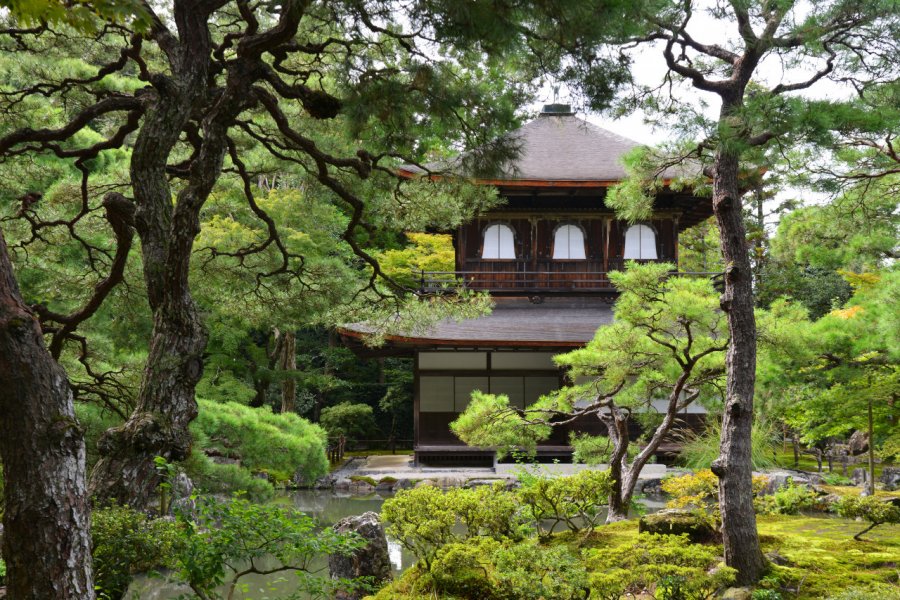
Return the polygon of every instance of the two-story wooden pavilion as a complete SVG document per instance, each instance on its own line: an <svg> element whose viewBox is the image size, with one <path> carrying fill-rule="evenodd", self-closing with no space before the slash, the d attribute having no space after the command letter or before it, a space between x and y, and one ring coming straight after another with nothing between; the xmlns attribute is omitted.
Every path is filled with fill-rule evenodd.
<svg viewBox="0 0 900 600"><path fill-rule="evenodd" d="M388 352L412 356L415 360L415 456L417 462L447 462L463 458L493 461L492 449L466 447L449 429L449 425L467 405L473 390L506 394L513 403L523 407L564 384L564 377L550 357L584 345L601 325L611 322L615 293L607 273L621 269L627 260L678 262L678 233L712 215L711 200L665 189L655 199L652 219L633 225L618 219L604 201L608 189L626 177L620 158L639 144L577 118L567 105L547 105L539 117L511 134L520 151L501 177L477 182L494 186L507 202L451 232L456 252L456 271L419 273L423 290L436 290L449 280L461 282L470 289L489 291L497 304L490 315L462 322L446 321L415 337L387 336ZM557 457L571 453L567 435L573 430L605 433L598 419L558 429L538 453ZM346 344L357 347L366 327L360 324L340 330ZM411 167L405 173L411 177L421 174Z"/></svg>

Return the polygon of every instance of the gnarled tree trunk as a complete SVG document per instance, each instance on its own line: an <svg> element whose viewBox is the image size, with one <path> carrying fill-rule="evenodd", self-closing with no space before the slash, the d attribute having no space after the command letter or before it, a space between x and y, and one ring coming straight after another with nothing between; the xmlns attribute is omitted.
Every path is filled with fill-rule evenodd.
<svg viewBox="0 0 900 600"><path fill-rule="evenodd" d="M72 395L66 374L45 347L39 322L24 304L14 278L3 235L0 231L0 455L5 483L3 554L7 564L7 594L10 600L91 600L94 596L91 566L90 513L86 484L84 435L75 417Z"/></svg>
<svg viewBox="0 0 900 600"><path fill-rule="evenodd" d="M167 162L194 109L201 107L207 98L209 57L211 44L206 21L214 6L176 5L176 20L182 39L178 42L162 36L173 71L169 85L158 87L152 108L146 114L135 143L130 172L136 204L135 227L141 240L144 275L154 322L148 358L134 412L123 426L106 431L99 442L101 457L91 474L90 493L141 508L151 506L161 479L153 460L157 455L173 462L188 457L191 445L190 423L197 415L195 388L202 374L207 335L189 288L189 269L194 239L200 230L199 212L219 175L227 146L224 128L213 118L204 121L202 143L192 164L190 176L174 204L167 174Z"/></svg>
<svg viewBox="0 0 900 600"><path fill-rule="evenodd" d="M726 357L727 384L719 456L712 464L712 471L719 477L719 502L722 518L722 531L726 564L738 570L738 583L745 584L757 581L764 570L765 561L760 549L753 506L751 446L756 360L756 331L752 286L752 273L742 215L739 182L739 156L727 141L720 141L715 160L713 184L713 207L720 230L721 247L725 264L725 291L721 298L721 306L729 318L730 342ZM743 88L735 91L733 101L724 96L720 123L729 125L739 107Z"/></svg>

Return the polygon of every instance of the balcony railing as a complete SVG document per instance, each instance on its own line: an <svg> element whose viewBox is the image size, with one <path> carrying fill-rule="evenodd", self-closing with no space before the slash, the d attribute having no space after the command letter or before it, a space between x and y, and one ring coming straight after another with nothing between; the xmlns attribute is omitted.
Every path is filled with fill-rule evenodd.
<svg viewBox="0 0 900 600"><path fill-rule="evenodd" d="M460 288L478 291L489 291L496 294L512 295L526 293L610 293L616 291L606 271L591 271L575 272L512 270L508 271L423 271L415 271L419 284L420 292L428 293L451 292ZM709 277L717 284L723 274L715 272L673 272L672 275L699 277Z"/></svg>

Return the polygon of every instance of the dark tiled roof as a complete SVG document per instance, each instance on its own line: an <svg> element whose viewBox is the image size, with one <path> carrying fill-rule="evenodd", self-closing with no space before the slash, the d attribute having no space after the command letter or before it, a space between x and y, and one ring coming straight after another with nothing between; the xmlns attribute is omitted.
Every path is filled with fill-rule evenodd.
<svg viewBox="0 0 900 600"><path fill-rule="evenodd" d="M440 322L426 332L407 335L402 334L387 336L388 341L412 345L479 346L493 345L514 346L580 346L592 339L598 327L613 322L612 306L600 299L586 298L549 298L540 304L534 304L526 298L495 298L496 304L491 314L480 318L461 321L445 320ZM342 327L343 334L360 335L369 332L365 324L354 324Z"/></svg>
<svg viewBox="0 0 900 600"><path fill-rule="evenodd" d="M497 177L502 180L567 181L617 181L625 178L626 174L621 160L624 155L641 144L594 125L571 114L554 115L542 113L539 117L506 136L510 145L518 150L517 158L503 167ZM453 165L434 163L427 168L437 171L455 171ZM403 169L413 173L422 171L416 167L408 166Z"/></svg>

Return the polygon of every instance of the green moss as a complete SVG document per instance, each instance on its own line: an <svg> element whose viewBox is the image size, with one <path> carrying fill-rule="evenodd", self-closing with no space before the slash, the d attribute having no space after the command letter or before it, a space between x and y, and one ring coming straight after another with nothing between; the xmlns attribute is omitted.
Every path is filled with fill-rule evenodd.
<svg viewBox="0 0 900 600"><path fill-rule="evenodd" d="M379 485L380 484L393 484L399 481L395 478L390 476L385 476L378 480Z"/></svg>
<svg viewBox="0 0 900 600"><path fill-rule="evenodd" d="M758 517L758 526L764 553L775 552L784 559L785 565L772 565L769 573L759 584L758 588L779 591L784 599L811 600L837 596L847 589L880 589L881 584L893 589L898 588L898 566L900 562L900 525L886 525L869 532L867 542L856 542L851 538L860 528L859 522L838 518L775 515ZM552 536L544 545L549 548L564 547L581 557L591 578L604 573L592 571L590 558L598 550L613 554L618 552L627 557L638 542L638 521L631 520L598 527L588 535L566 532ZM409 600L433 597L428 591L433 579L423 568L413 568L406 571L401 578L375 595L376 600ZM721 547L706 545L702 547L721 553ZM457 595L461 599L470 597Z"/></svg>

